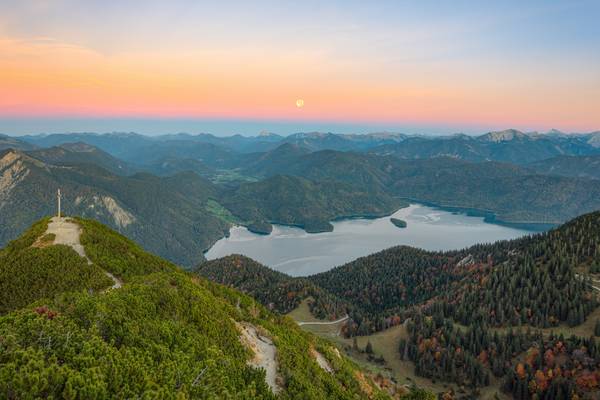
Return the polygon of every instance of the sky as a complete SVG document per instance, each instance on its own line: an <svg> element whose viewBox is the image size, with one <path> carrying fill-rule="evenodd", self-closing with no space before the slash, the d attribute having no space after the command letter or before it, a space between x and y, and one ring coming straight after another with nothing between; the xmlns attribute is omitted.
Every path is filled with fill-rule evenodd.
<svg viewBox="0 0 600 400"><path fill-rule="evenodd" d="M600 130L600 0L533 1L326 1L209 1L183 0L157 1L0 0L0 134L78 131L134 131L150 134L179 132L252 135L266 130L283 134L314 130L353 133L384 131L427 134L463 132L474 133L510 128L544 131L554 128L569 132ZM304 101L303 108L296 105L298 98Z"/></svg>

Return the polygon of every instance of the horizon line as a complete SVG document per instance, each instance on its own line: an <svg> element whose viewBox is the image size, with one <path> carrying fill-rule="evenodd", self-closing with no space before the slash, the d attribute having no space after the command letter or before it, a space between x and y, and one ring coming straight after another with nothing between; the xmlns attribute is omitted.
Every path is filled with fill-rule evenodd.
<svg viewBox="0 0 600 400"><path fill-rule="evenodd" d="M461 136L478 137L493 133L499 133L513 131L528 136L558 134L573 136L581 135L582 136L600 133L600 129L583 132L567 132L556 129L551 129L547 131L526 131L515 128L506 128L496 130L482 131L475 133L458 132L442 134L428 133L408 133L397 131L381 130L347 133L338 132L327 130L311 130L301 131L285 134L265 130L255 134L247 134L233 133L224 135L220 135L209 132L198 132L194 133L186 131L156 134L150 134L137 131L120 130L106 131L95 131L91 130L43 132L20 134L8 134L0 131L0 136L16 138L23 137L44 137L56 135L94 135L98 136L111 135L135 135L147 137L162 137L183 135L193 137L204 136L211 136L217 138L227 138L236 137L257 138L263 136L277 136L283 138L301 134L329 134L341 136L354 136L384 134L395 136L420 137L448 137Z"/></svg>

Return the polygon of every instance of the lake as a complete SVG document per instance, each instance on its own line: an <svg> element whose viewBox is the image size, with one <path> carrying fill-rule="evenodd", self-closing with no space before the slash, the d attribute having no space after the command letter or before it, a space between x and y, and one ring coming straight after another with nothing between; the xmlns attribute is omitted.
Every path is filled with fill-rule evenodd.
<svg viewBox="0 0 600 400"><path fill-rule="evenodd" d="M389 217L373 219L350 219L333 222L333 232L310 234L301 229L287 226L274 225L271 235L261 235L255 234L240 226L232 227L229 237L219 240L205 255L209 260L232 254L242 254L252 258L274 269L293 276L304 276L322 272L360 257L397 245L407 245L430 250L448 250L465 248L474 244L493 242L499 240L515 238L532 233L528 231L484 222L482 217L473 217L416 204L399 210ZM390 217L401 219L407 222L407 228L399 228L390 222Z"/></svg>

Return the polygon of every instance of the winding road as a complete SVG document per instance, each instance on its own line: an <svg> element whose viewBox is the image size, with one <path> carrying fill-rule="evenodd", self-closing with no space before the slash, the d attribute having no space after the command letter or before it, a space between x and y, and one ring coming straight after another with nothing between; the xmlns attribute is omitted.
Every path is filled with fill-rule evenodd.
<svg viewBox="0 0 600 400"><path fill-rule="evenodd" d="M340 323L345 321L349 319L348 315L345 316L335 321L325 322L320 321L310 322L297 322L299 326L308 325L332 325Z"/></svg>
<svg viewBox="0 0 600 400"><path fill-rule="evenodd" d="M593 289L599 292L600 292L600 287L593 285L596 284L600 284L600 281L597 280L593 278L589 278L591 279L591 283L589 283L589 286ZM582 280L586 278L582 275L576 273L575 275L577 278Z"/></svg>

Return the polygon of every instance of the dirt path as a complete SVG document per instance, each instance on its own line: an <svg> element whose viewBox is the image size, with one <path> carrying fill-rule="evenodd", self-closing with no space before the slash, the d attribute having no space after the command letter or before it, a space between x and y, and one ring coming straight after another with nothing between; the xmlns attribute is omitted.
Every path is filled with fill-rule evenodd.
<svg viewBox="0 0 600 400"><path fill-rule="evenodd" d="M107 276L112 279L114 283L111 287L110 289L116 289L120 288L123 284L123 282L118 278L109 272L108 271L104 271Z"/></svg>
<svg viewBox="0 0 600 400"><path fill-rule="evenodd" d="M59 244L69 246L82 257L86 259L88 266L92 264L91 260L87 257L84 246L80 243L81 228L79 225L68 218L55 216L51 219L47 229L46 234L55 234L53 244ZM111 286L111 289L121 288L122 284L122 281L110 273L105 270L105 274L115 283Z"/></svg>
<svg viewBox="0 0 600 400"><path fill-rule="evenodd" d="M266 382L275 395L283 389L278 382L276 352L276 348L271 339L261 335L255 326L247 323L236 323L241 334L241 340L244 345L254 352L254 358L248 362L252 367L265 369L266 375Z"/></svg>

